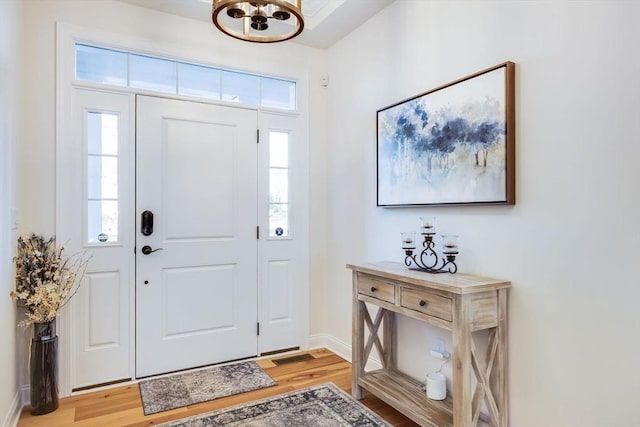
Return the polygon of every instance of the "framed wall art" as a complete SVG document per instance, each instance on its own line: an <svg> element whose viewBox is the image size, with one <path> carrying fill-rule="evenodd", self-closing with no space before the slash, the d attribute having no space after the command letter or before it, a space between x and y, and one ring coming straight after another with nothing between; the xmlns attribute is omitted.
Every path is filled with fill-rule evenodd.
<svg viewBox="0 0 640 427"><path fill-rule="evenodd" d="M515 63L506 62L433 89L427 92L377 111L377 205L385 207L404 206L480 204L515 204Z"/></svg>

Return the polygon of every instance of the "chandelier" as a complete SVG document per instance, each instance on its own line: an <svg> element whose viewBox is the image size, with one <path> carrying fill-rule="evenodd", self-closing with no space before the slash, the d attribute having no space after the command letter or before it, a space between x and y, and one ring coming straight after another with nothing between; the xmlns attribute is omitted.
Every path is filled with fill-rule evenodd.
<svg viewBox="0 0 640 427"><path fill-rule="evenodd" d="M253 0L249 1L227 0L213 0L212 21L219 30L232 37L245 41L265 43L277 42L290 39L300 34L304 27L304 22L301 7L302 0Z"/></svg>

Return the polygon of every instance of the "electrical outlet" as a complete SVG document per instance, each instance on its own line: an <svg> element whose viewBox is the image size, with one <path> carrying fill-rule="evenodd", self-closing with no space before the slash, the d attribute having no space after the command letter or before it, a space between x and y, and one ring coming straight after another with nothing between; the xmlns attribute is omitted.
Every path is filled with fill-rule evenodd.
<svg viewBox="0 0 640 427"><path fill-rule="evenodd" d="M440 352L433 350L430 352L431 356L432 356L438 359L443 360L448 360L450 357L450 353L446 352Z"/></svg>
<svg viewBox="0 0 640 427"><path fill-rule="evenodd" d="M444 353L446 352L445 343L443 339L439 338L435 338L433 341L433 350L440 353Z"/></svg>

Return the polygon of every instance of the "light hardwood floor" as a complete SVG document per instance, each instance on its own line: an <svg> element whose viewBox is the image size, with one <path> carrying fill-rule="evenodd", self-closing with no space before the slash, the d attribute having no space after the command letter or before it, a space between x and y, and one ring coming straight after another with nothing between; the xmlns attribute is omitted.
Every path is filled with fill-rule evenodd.
<svg viewBox="0 0 640 427"><path fill-rule="evenodd" d="M134 427L149 426L260 399L322 383L332 382L350 394L351 388L351 364L328 350L320 349L309 351L315 359L276 366L271 360L285 357L280 355L258 361L259 365L277 382L277 386L181 408L144 417L138 384L123 386L61 399L59 408L54 413L33 417L26 408L19 421L18 427ZM413 427L417 425L375 397L367 394L361 402L385 419L390 424L400 427Z"/></svg>

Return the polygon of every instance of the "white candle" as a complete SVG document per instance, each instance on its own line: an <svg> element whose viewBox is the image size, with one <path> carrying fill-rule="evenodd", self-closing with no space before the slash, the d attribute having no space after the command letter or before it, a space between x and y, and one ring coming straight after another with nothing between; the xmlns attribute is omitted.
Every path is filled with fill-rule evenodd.
<svg viewBox="0 0 640 427"><path fill-rule="evenodd" d="M443 253L446 255L453 255L458 254L458 235L443 235Z"/></svg>
<svg viewBox="0 0 640 427"><path fill-rule="evenodd" d="M413 232L403 232L401 233L402 243L402 248L405 249L415 249L416 246L415 241L415 233Z"/></svg>
<svg viewBox="0 0 640 427"><path fill-rule="evenodd" d="M427 375L426 388L426 394L429 399L436 400L442 400L446 399L447 392L446 391L446 377L441 373L430 373Z"/></svg>
<svg viewBox="0 0 640 427"><path fill-rule="evenodd" d="M421 234L428 234L432 235L435 234L435 218L431 217L419 217L421 224L421 226L420 230Z"/></svg>

